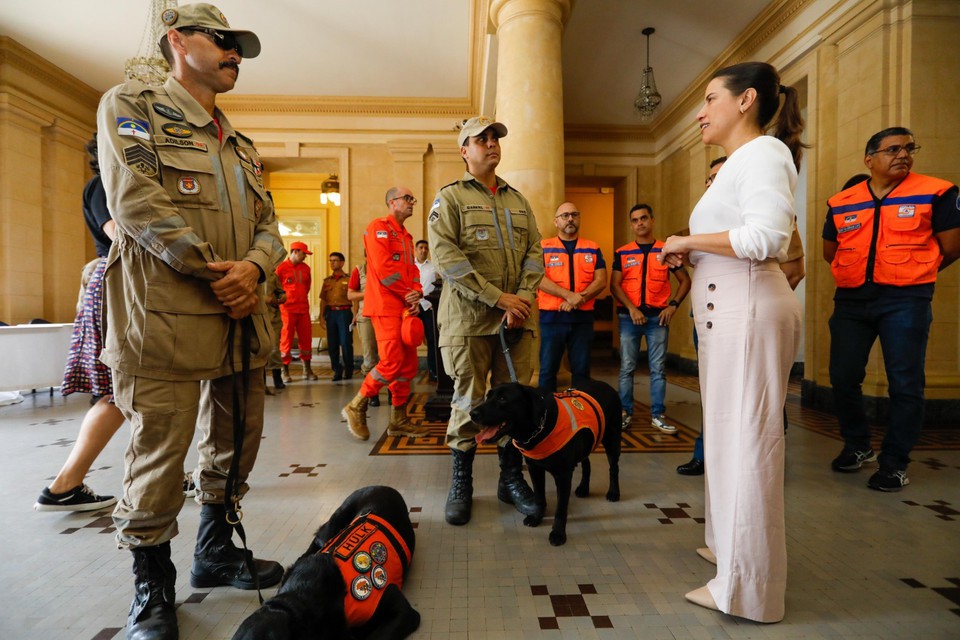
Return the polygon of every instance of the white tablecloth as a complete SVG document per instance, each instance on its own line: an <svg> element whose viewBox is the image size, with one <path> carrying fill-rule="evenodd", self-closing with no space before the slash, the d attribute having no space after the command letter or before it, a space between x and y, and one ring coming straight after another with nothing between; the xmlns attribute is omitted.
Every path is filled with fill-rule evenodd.
<svg viewBox="0 0 960 640"><path fill-rule="evenodd" d="M65 365L69 350L73 327L72 323L65 324L37 324L6 326L0 326L0 391L34 389L61 386Z"/></svg>

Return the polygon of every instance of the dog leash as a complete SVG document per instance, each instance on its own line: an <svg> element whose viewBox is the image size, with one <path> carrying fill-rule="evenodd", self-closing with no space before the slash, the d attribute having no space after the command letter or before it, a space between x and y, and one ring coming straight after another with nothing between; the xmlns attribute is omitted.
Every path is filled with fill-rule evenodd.
<svg viewBox="0 0 960 640"><path fill-rule="evenodd" d="M244 562L253 579L260 605L265 603L260 588L259 576L253 562L252 554L247 547L245 532L241 523L242 513L237 479L246 428L246 406L243 401L248 397L249 391L250 357L252 321L249 316L240 320L241 374L237 375L234 357L234 343L237 321L231 319L228 331L228 348L232 380L233 438L233 455L225 483L224 500L226 522L235 529L243 546Z"/></svg>
<svg viewBox="0 0 960 640"><path fill-rule="evenodd" d="M499 327L499 336L502 348L502 352L505 358L510 376L512 382L517 383L518 380L507 342L505 333L506 329L506 318L504 318Z"/></svg>

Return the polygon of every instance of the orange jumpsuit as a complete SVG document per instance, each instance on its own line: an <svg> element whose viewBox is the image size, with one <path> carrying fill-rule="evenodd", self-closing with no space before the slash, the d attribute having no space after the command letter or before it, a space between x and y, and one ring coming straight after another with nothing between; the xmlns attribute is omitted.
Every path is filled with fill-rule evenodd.
<svg viewBox="0 0 960 640"><path fill-rule="evenodd" d="M414 259L414 244L411 234L390 215L372 221L364 233L364 243L367 259L367 280L364 301L363 315L371 318L375 330L380 361L364 378L361 393L367 397L375 397L383 386L389 385L393 406L403 406L409 398L411 382L418 369L417 347L403 345L400 334L403 314L410 307L403 298L411 291L423 292L419 280L419 272Z"/></svg>
<svg viewBox="0 0 960 640"><path fill-rule="evenodd" d="M280 307L283 326L280 338L280 348L283 365L289 365L292 361L292 343L294 334L296 334L299 346L300 359L305 362L310 362L312 349L311 320L310 322L308 294L311 284L311 269L306 263L293 264L288 258L277 267L276 272L287 296L287 302Z"/></svg>

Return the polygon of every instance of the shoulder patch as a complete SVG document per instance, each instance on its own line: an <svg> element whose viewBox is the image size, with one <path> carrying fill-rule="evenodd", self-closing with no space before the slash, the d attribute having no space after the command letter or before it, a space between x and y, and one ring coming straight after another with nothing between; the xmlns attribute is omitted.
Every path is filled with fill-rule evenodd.
<svg viewBox="0 0 960 640"><path fill-rule="evenodd" d="M168 105L161 103L153 103L152 108L158 114L171 120L180 121L184 121L184 116L182 112Z"/></svg>
<svg viewBox="0 0 960 640"><path fill-rule="evenodd" d="M117 117L116 120L118 135L125 136L131 136L146 140L150 140L150 127L148 122L129 117Z"/></svg>
<svg viewBox="0 0 960 640"><path fill-rule="evenodd" d="M134 144L124 148L123 155L125 163L133 169L147 177L154 177L157 173L158 165L158 161L154 152L139 144Z"/></svg>
<svg viewBox="0 0 960 640"><path fill-rule="evenodd" d="M376 233L376 238L379 239L386 239L388 238L388 234L386 230L377 230Z"/></svg>
<svg viewBox="0 0 960 640"><path fill-rule="evenodd" d="M433 209L430 214L428 218L428 223L432 224L438 220L440 216L439 209Z"/></svg>

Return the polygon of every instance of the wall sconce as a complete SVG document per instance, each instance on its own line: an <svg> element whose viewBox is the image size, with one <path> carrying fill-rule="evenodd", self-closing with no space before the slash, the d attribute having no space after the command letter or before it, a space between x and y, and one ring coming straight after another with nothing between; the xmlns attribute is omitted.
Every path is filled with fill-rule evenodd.
<svg viewBox="0 0 960 640"><path fill-rule="evenodd" d="M325 205L330 202L335 206L339 207L341 202L340 193L340 184L336 174L332 174L328 179L322 182L321 187L321 195L320 197L321 203Z"/></svg>

